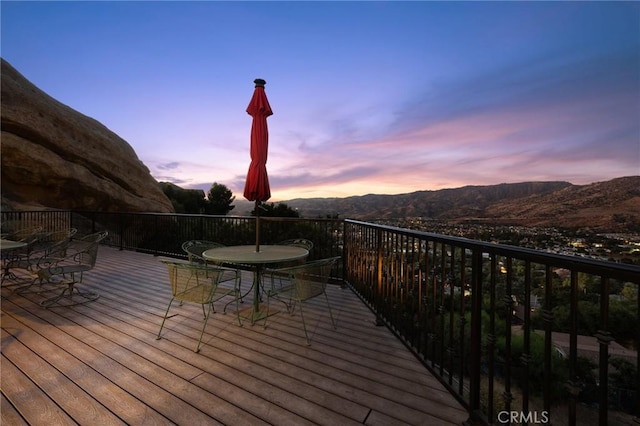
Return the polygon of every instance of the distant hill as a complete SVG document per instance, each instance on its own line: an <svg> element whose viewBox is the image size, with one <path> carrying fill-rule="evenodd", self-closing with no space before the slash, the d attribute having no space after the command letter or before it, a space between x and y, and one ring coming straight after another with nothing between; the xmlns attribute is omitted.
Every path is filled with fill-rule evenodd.
<svg viewBox="0 0 640 426"><path fill-rule="evenodd" d="M326 198L294 199L282 202L297 210L306 218L334 216L364 220L385 219L408 217L423 217L451 221L474 221L488 223L539 226L586 227L615 232L640 232L640 176L631 176L585 185L574 185L568 182L528 182L482 186L467 186L459 188L417 192L395 195L369 195L340 198ZM237 214L244 210L240 207Z"/></svg>

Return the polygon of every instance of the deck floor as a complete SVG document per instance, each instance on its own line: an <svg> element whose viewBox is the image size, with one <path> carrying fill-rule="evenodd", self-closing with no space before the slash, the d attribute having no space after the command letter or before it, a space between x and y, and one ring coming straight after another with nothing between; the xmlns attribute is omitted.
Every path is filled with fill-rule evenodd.
<svg viewBox="0 0 640 426"><path fill-rule="evenodd" d="M1 425L112 425L116 424L243 425L365 424L370 425L460 425L469 417L461 405L385 327L376 327L373 315L351 290L329 285L329 294L338 329L334 331L320 297L307 303L305 313L313 342L307 347L299 315L289 316L285 311L270 317L266 330L261 322L238 326L234 304L223 314L224 301L216 302L217 312L209 319L200 353L193 352L201 328L202 311L199 305L174 306L160 340L155 339L170 296L167 271L156 256L101 247L96 268L85 275L83 287L97 290L102 296L96 301L71 307L41 308L39 302L51 293L16 294L4 286L1 310ZM253 277L248 273L243 276L243 289L247 291ZM252 301L248 297L240 307L248 307Z"/></svg>

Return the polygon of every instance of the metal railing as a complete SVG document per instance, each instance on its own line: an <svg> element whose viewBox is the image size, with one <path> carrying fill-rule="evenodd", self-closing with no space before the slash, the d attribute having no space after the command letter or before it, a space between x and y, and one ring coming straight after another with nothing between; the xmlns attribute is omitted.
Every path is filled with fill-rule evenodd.
<svg viewBox="0 0 640 426"><path fill-rule="evenodd" d="M606 425L637 418L640 405L638 368L640 361L637 349L640 341L640 267L543 252L355 221L345 220L345 279L377 315L378 323L387 325L423 362L470 411L470 421L491 424L523 424L543 423L579 425L593 424ZM636 349L619 350L616 340Z"/></svg>
<svg viewBox="0 0 640 426"><path fill-rule="evenodd" d="M110 234L103 244L125 250L132 250L160 256L186 258L186 253L181 249L182 242L193 239L209 240L228 245L250 245L255 243L256 217L150 213L77 212L65 211L8 211L1 214L3 229L39 225L46 229L76 228L78 236L107 230ZM309 256L309 260L338 256L342 256L343 221L335 219L305 219L260 217L260 244L272 244L292 238L306 238L314 241L314 247ZM333 273L333 278L342 281L342 264Z"/></svg>
<svg viewBox="0 0 640 426"><path fill-rule="evenodd" d="M469 423L498 424L625 424L640 415L638 343L640 339L640 267L489 243L350 220L318 219L261 218L261 244L268 244L291 238L309 238L315 243L310 259L342 255L343 263L332 277L351 287L376 315L378 325L388 326L469 410ZM79 235L108 230L110 236L104 243L125 250L134 250L163 256L184 257L181 242L192 239L207 239L230 245L255 243L255 217L161 214L49 211L45 212L2 212L2 226L39 225L48 228L76 227Z"/></svg>

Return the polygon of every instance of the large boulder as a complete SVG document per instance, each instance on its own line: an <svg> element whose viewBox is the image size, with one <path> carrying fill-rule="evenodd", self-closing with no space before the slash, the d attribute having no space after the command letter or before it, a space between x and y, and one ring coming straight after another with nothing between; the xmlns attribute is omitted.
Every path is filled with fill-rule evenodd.
<svg viewBox="0 0 640 426"><path fill-rule="evenodd" d="M139 212L173 212L172 204L162 191L156 181L128 143L96 120L86 116L57 101L36 87L2 58L1 65L1 177L3 208L23 209L28 208L47 208L102 211Z"/></svg>

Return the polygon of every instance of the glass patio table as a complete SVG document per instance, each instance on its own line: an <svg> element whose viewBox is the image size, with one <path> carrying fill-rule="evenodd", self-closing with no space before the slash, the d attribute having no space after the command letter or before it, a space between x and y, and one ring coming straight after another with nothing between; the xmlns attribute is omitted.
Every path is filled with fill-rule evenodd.
<svg viewBox="0 0 640 426"><path fill-rule="evenodd" d="M252 307L249 313L243 316L251 321L252 326L258 320L266 317L270 313L260 310L260 286L263 270L265 265L298 260L306 258L310 252L306 249L301 247L284 245L261 245L258 252L255 245L245 245L243 246L228 246L215 248L204 251L202 255L204 258L213 262L222 263L246 265L250 265L253 267L254 277L253 281L254 297Z"/></svg>

